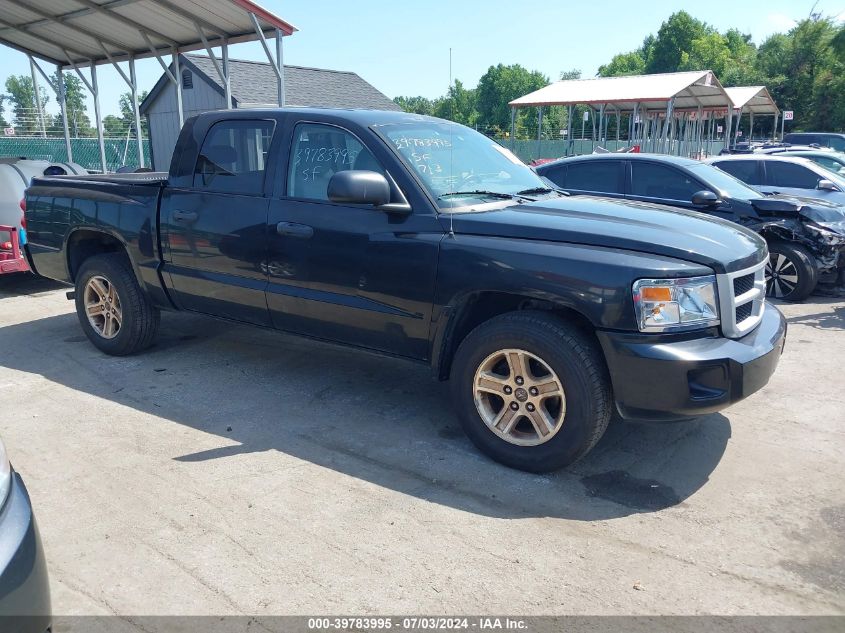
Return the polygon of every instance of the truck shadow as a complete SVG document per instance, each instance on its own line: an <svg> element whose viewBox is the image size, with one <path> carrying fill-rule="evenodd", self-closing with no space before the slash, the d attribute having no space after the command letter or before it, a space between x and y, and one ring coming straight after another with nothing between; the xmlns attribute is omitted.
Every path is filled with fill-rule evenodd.
<svg viewBox="0 0 845 633"><path fill-rule="evenodd" d="M662 425L613 423L597 447L586 458L568 470L548 475L529 475L500 466L481 455L464 436L450 406L447 387L432 380L427 367L265 331L182 314L165 314L158 344L143 355L116 359L99 353L83 335L72 313L0 328L0 366L41 375L52 382L221 437L220 447L187 455L176 451L171 458L186 463L275 450L421 499L488 516L515 518L541 516L591 521L656 511L681 504L704 484L722 457L731 432L729 420L718 413L689 423Z"/></svg>

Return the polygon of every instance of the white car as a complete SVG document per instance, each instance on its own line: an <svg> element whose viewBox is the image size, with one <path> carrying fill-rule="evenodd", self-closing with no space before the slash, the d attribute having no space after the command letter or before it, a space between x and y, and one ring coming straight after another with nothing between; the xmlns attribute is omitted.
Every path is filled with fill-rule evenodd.
<svg viewBox="0 0 845 633"><path fill-rule="evenodd" d="M73 175L87 175L87 171L82 166L75 163L57 163L44 160L34 160L19 158L0 158L0 225L13 226L20 228L22 213L20 203L24 196L24 192L31 180L35 176L68 174Z"/></svg>

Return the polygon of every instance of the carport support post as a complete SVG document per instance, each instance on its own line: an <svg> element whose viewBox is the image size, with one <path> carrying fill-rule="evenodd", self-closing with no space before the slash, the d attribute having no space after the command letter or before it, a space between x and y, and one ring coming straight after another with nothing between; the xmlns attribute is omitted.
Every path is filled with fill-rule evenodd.
<svg viewBox="0 0 845 633"><path fill-rule="evenodd" d="M231 85L229 68L228 47L228 42L224 41L221 48L222 50L222 64L224 79L224 84L226 105L226 109L232 109L232 102Z"/></svg>
<svg viewBox="0 0 845 633"><path fill-rule="evenodd" d="M278 70L277 80L278 84L278 103L279 107L283 107L285 103L284 66L283 57L283 35L281 29L276 29L275 33L276 37L276 62Z"/></svg>
<svg viewBox="0 0 845 633"><path fill-rule="evenodd" d="M538 124L537 147L537 154L538 159L542 157L541 152L542 134L543 112L543 106L538 106Z"/></svg>
<svg viewBox="0 0 845 633"><path fill-rule="evenodd" d="M100 158L103 173L107 173L107 164L105 152L104 139L103 137L104 133L101 116L96 65L91 61L90 69L91 77L91 87L94 101L95 113L95 117L97 129Z"/></svg>
<svg viewBox="0 0 845 633"><path fill-rule="evenodd" d="M183 97L182 88L182 80L179 59L179 50L174 48L172 54L172 59L175 81L177 106L180 131L184 123Z"/></svg>
<svg viewBox="0 0 845 633"><path fill-rule="evenodd" d="M569 155L574 146L574 141L572 138L572 126L573 106L569 104L567 115L567 138L566 155Z"/></svg>
<svg viewBox="0 0 845 633"><path fill-rule="evenodd" d="M57 88L57 97L59 101L62 116L64 136L66 148L67 158L68 162L72 162L73 160L69 129L69 122L67 110L66 93L63 70L61 64L56 64Z"/></svg>
<svg viewBox="0 0 845 633"><path fill-rule="evenodd" d="M37 78L35 64L33 57L29 55L30 66L33 90L33 95L35 103L35 114L37 117L37 124L42 137L46 137L46 128L41 104L40 95Z"/></svg>
<svg viewBox="0 0 845 633"><path fill-rule="evenodd" d="M511 110L510 138L511 140L511 150L513 151L515 147L515 133L516 111L516 107L512 105Z"/></svg>
<svg viewBox="0 0 845 633"><path fill-rule="evenodd" d="M751 111L750 112L750 126L748 139L749 143L753 138L754 124L754 114L753 110Z"/></svg>
<svg viewBox="0 0 845 633"><path fill-rule="evenodd" d="M142 139L142 130L139 110L137 82L135 67L135 61L134 56L130 55L129 60L129 65L131 89L131 96L133 109L133 113L136 132L136 141L139 167L144 167L144 153Z"/></svg>

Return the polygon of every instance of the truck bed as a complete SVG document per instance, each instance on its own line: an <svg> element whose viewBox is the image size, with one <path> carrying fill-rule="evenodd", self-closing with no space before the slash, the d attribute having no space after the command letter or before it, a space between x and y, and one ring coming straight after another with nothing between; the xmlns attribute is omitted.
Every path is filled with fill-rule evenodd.
<svg viewBox="0 0 845 633"><path fill-rule="evenodd" d="M140 173L107 174L97 174L81 176L77 175L51 176L39 177L38 180L42 183L48 179L96 182L119 184L164 184L167 180L168 176L168 172L144 172Z"/></svg>

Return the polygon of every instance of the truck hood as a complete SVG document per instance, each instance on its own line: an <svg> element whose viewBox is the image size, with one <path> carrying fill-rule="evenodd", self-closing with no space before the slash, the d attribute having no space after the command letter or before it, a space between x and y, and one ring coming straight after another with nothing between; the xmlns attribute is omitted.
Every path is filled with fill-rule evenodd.
<svg viewBox="0 0 845 633"><path fill-rule="evenodd" d="M579 244L647 253L676 258L710 267L720 273L742 270L763 261L766 251L765 241L753 232L736 224L695 212L652 204L588 196L578 196L543 200L497 208L452 214L452 227L455 233Z"/></svg>

